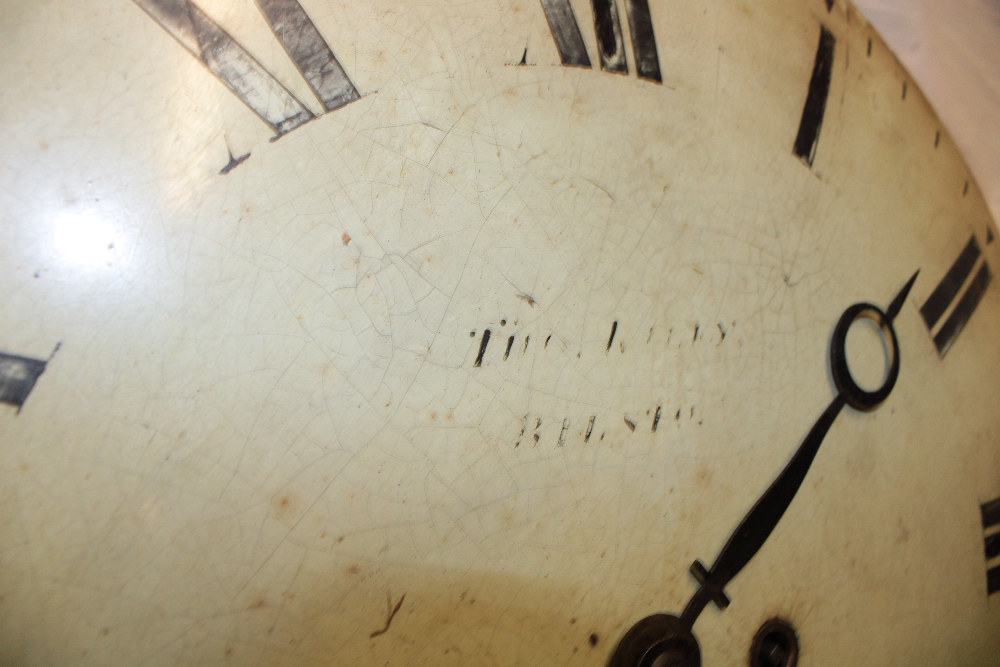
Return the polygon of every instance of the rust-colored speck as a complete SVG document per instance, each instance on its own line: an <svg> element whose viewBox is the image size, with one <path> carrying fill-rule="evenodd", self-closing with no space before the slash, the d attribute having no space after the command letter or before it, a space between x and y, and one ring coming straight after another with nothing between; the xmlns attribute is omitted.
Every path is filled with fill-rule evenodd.
<svg viewBox="0 0 1000 667"><path fill-rule="evenodd" d="M280 514L286 514L293 508L294 502L294 497L287 491L280 494L275 498L274 503L275 510Z"/></svg>
<svg viewBox="0 0 1000 667"><path fill-rule="evenodd" d="M341 239L344 246L346 246L350 243L351 239L351 237L348 232L345 231L342 235Z"/></svg>

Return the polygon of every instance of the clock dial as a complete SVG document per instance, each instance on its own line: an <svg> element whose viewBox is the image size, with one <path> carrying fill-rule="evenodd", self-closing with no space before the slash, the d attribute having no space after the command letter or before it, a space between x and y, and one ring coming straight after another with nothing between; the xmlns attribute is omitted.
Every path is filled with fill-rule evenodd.
<svg viewBox="0 0 1000 667"><path fill-rule="evenodd" d="M998 259L993 222L956 149L915 86L863 18L845 3L512 0L502 3L292 0L9 0L0 52L0 153L4 154L0 207L0 659L4 664L607 665L620 649L651 641L682 664L997 664L998 608L995 497L1000 494L999 301L990 274Z"/></svg>

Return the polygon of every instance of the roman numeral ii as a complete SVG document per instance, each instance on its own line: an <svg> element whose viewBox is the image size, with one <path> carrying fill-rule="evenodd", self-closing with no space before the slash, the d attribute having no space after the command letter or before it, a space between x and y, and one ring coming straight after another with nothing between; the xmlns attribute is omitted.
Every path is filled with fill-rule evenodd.
<svg viewBox="0 0 1000 667"><path fill-rule="evenodd" d="M979 304L992 278L990 270L982 256L979 244L973 235L960 254L920 310L921 315L933 339L940 356L944 357L966 325ZM978 262L978 271L974 271Z"/></svg>

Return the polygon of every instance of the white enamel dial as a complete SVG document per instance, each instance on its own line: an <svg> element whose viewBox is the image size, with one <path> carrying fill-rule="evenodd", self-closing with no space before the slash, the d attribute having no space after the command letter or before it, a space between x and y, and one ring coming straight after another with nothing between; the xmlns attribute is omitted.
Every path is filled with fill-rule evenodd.
<svg viewBox="0 0 1000 667"><path fill-rule="evenodd" d="M994 224L957 150L921 94L869 25L848 3L823 1L519 0L488 2L365 0L4 0L0 57L0 642L0 662L12 665L606 665L630 627L651 614L679 615L699 589L691 563L712 564L839 394L829 358L835 325L851 304L868 301L883 312L919 270L891 322L900 366L892 392L869 413L844 405L766 540L724 585L729 607L706 606L691 627L703 665L748 665L753 638L769 618L794 628L801 665L1000 665L1000 299L992 279L1000 261ZM864 319L851 327L845 344L851 375L869 391L888 373L888 334Z"/></svg>

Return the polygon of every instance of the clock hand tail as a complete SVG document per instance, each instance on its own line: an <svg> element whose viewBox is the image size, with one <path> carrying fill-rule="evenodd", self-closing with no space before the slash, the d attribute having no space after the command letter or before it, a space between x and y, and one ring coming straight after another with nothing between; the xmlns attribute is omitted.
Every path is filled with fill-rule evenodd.
<svg viewBox="0 0 1000 667"><path fill-rule="evenodd" d="M724 608L729 601L724 592L725 587L757 553L778 523L797 493L827 433L846 402L844 395L838 395L818 419L801 445L783 471L745 517L718 556L711 570L706 570L698 560L692 566L692 572L701 585L689 602L681 616L681 621L691 627L709 601L715 601L720 608Z"/></svg>

